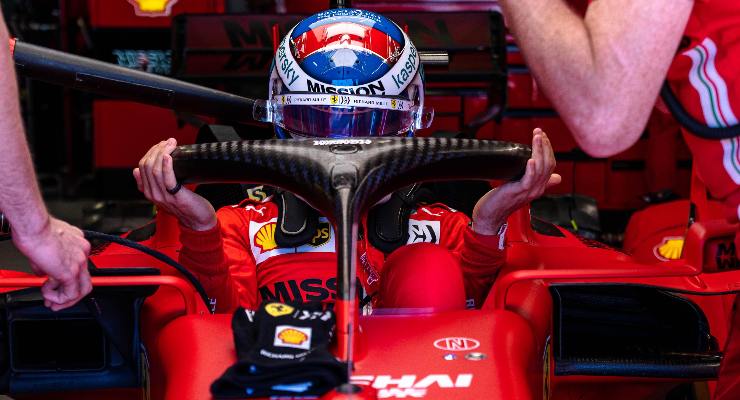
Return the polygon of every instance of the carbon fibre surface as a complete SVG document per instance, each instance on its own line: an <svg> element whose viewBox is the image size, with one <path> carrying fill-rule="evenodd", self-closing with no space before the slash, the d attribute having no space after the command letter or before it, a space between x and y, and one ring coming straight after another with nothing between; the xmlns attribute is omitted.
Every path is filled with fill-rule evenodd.
<svg viewBox="0 0 740 400"><path fill-rule="evenodd" d="M443 138L384 138L380 139L294 140L275 140L228 142L181 146L173 154L176 176L185 183L242 182L262 183L280 187L294 192L329 217L335 217L334 197L338 188L351 187L354 207L372 204L387 193L415 182L462 179L487 179L509 180L520 177L531 153L528 146L506 142Z"/></svg>

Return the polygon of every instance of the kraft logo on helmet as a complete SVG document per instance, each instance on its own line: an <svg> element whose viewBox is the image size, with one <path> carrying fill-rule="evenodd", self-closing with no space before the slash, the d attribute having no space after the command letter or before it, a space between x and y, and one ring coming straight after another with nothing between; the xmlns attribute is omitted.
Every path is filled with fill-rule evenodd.
<svg viewBox="0 0 740 400"><path fill-rule="evenodd" d="M126 0L133 6L137 16L157 17L170 16L172 7L180 0Z"/></svg>

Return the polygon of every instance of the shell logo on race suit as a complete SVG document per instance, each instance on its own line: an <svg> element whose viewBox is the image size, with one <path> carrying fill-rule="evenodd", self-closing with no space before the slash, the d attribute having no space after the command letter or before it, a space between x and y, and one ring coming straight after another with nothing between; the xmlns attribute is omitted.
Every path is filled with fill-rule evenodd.
<svg viewBox="0 0 740 400"><path fill-rule="evenodd" d="M276 223L270 223L261 227L257 233L254 237L254 243L260 250L260 254L261 254L274 249L277 248L277 244L274 238Z"/></svg>
<svg viewBox="0 0 740 400"><path fill-rule="evenodd" d="M287 347L308 350L310 349L311 335L312 329L310 328L299 327L288 325L278 325L275 330L274 346L281 347Z"/></svg>
<svg viewBox="0 0 740 400"><path fill-rule="evenodd" d="M172 7L180 0L126 0L133 6L137 16L154 17L170 16Z"/></svg>
<svg viewBox="0 0 740 400"><path fill-rule="evenodd" d="M254 221L250 221L249 226L249 237L251 240L250 247L257 265L275 256L284 254L318 252L335 252L335 235L328 221L324 216L319 219L319 227L309 243L298 247L280 248L275 241L274 236L277 218L273 218L268 221L258 222Z"/></svg>
<svg viewBox="0 0 740 400"><path fill-rule="evenodd" d="M473 378L473 374L467 373L462 373L453 377L448 374L431 374L426 376L408 375L403 375L399 377L395 377L390 375L356 375L351 377L351 383L358 385L370 386L378 390L378 398L422 398L426 396L428 388L436 386L442 389L467 388L471 386Z"/></svg>

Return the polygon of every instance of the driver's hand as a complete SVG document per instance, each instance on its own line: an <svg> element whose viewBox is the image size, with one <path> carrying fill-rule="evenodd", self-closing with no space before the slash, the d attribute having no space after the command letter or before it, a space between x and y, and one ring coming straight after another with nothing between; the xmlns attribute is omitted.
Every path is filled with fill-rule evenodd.
<svg viewBox="0 0 740 400"><path fill-rule="evenodd" d="M556 163L554 153L550 142L545 133L537 127L533 132L532 147L532 154L527 163L525 174L519 181L509 182L488 192L477 202L473 212L472 223L473 231L485 235L495 235L506 221L509 215L521 207L542 195L546 189L561 182L561 175L553 173Z"/></svg>
<svg viewBox="0 0 740 400"><path fill-rule="evenodd" d="M26 233L14 230L12 239L16 248L28 257L33 271L38 275L48 275L47 281L42 285L41 290L45 305L55 311L72 306L89 293L92 289L91 280L87 266L87 259L90 249L90 244L84 237L81 230L53 217L49 217L48 223L38 232Z"/></svg>
<svg viewBox="0 0 740 400"><path fill-rule="evenodd" d="M153 146L139 162L139 167L133 170L133 174L137 182L137 187L149 200L177 217L179 223L188 228L199 231L209 230L215 226L217 221L214 208L207 200L188 189L183 187L173 195L166 190L176 188L177 183L173 168L173 161L170 155L177 145L174 137Z"/></svg>

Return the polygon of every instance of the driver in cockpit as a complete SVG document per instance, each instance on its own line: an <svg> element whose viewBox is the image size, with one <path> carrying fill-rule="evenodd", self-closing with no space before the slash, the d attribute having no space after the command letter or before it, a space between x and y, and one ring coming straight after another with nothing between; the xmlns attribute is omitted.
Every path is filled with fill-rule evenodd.
<svg viewBox="0 0 740 400"><path fill-rule="evenodd" d="M293 28L278 46L269 83L270 98L256 114L274 124L278 138L346 139L412 135L416 130L430 125L432 112L424 107L424 78L417 50L403 31L395 23L376 13L351 9L334 9L308 17ZM207 200L177 183L170 154L178 144L173 138L152 146L133 172L140 191L160 208L176 216L180 226L180 262L198 277L220 312L231 312L238 306L255 310L262 301L331 301L336 295L336 273L335 234L328 221L292 195L279 191L265 201L248 200L216 211ZM401 191L375 205L363 221L357 244L358 276L363 294L373 307L437 310L463 309L480 306L505 259L506 220L511 213L543 194L545 189L560 182L561 176L554 174L555 156L546 134L537 128L532 138L532 155L521 180L504 184L479 198L471 218L441 203L420 204L413 201L413 189Z"/></svg>

